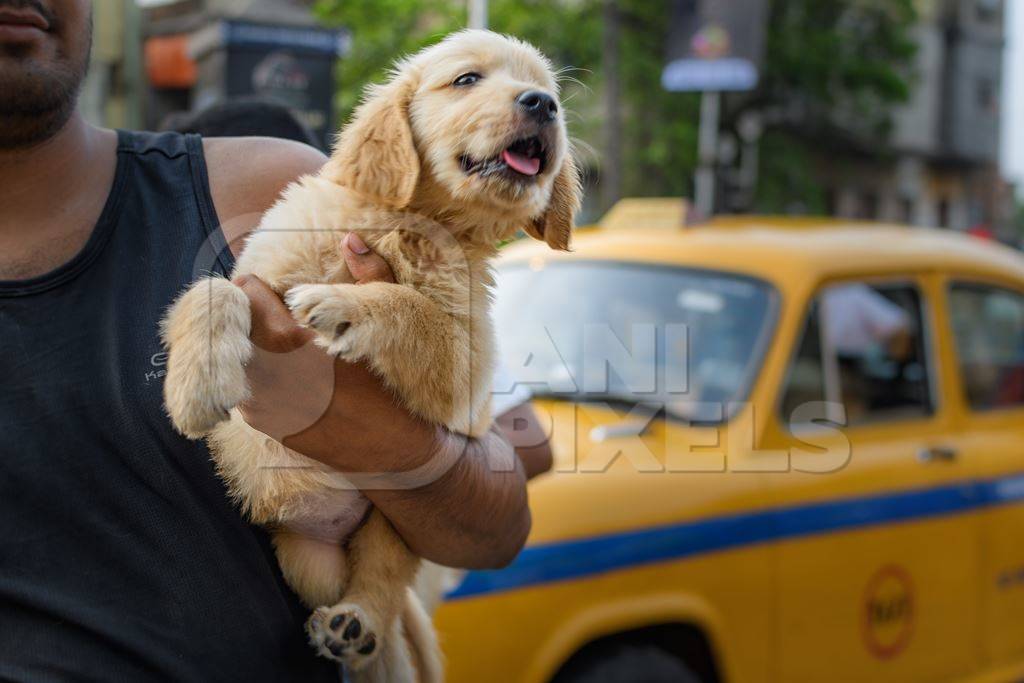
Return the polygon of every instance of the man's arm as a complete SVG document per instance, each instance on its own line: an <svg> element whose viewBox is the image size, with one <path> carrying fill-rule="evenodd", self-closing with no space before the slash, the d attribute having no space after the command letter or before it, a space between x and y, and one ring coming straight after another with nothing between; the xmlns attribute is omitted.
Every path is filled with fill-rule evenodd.
<svg viewBox="0 0 1024 683"><path fill-rule="evenodd" d="M505 412L496 418L495 423L513 446L516 454L523 465L527 478L531 479L549 471L553 464L553 455L550 445L549 438L545 432L535 411L529 402L525 402Z"/></svg>
<svg viewBox="0 0 1024 683"><path fill-rule="evenodd" d="M294 141L260 137L228 138L204 138L203 143L212 197L225 238L236 257L244 246L244 240L257 226L264 212L277 201L282 191L291 183L303 175L316 173L327 159L321 152L309 146Z"/></svg>
<svg viewBox="0 0 1024 683"><path fill-rule="evenodd" d="M427 424L408 413L366 367L333 361L334 394L317 422L301 432L284 439L286 446L344 472L404 472L429 462L449 462L452 466L421 487L398 490L366 490L367 497L386 515L415 553L440 564L470 568L485 568L506 565L524 545L530 526L523 467L502 435L495 431L476 441ZM270 139L224 139L205 142L213 198L228 241L237 255L244 239L287 184L302 174L317 172L325 157L303 145ZM310 358L310 372L322 372L326 357L310 344L310 332L298 326L277 296L258 280L250 277L241 283L253 306L253 339L260 348L280 352L305 346L322 358ZM383 260L356 244L345 252L351 270L359 281L391 280L391 274ZM295 383L290 387L265 388L278 397L301 391L309 384L300 377L276 378ZM276 411L289 409L282 401L262 401ZM249 371L261 375L259 367Z"/></svg>
<svg viewBox="0 0 1024 683"><path fill-rule="evenodd" d="M460 435L444 434L441 446L459 455L455 465L433 484L410 490L383 490L367 492L367 497L387 514L405 540L413 539L410 548L419 555L442 565L470 569L502 568L512 562L525 544L531 527L531 520L526 491L526 472L502 433L495 429L480 440L472 440ZM418 547L416 543L420 538L432 540ZM450 509L440 515L436 511ZM487 520L491 516L500 521Z"/></svg>
<svg viewBox="0 0 1024 683"><path fill-rule="evenodd" d="M302 355L298 363L309 369L298 369L293 358L285 375L262 367L249 368L255 402L242 412L253 427L272 434L265 425L279 422L284 414L296 409L301 413L284 419L286 423L311 425L280 440L289 448L325 464L357 481L360 473L374 481L362 491L383 512L416 554L442 565L469 568L501 567L513 559L525 542L530 526L523 467L502 435L494 431L477 441L426 423L405 410L367 367L330 359L310 342L312 333L298 325L277 295L256 277L244 277L236 280L252 301L254 321L253 340L259 348ZM333 371L333 394L311 418L302 401L288 399L308 391L318 381L311 379Z"/></svg>

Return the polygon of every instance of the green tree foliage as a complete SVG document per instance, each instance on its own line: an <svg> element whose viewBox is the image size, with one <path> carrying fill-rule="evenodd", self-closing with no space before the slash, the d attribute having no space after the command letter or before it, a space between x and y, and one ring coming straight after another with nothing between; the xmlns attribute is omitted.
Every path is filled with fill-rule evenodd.
<svg viewBox="0 0 1024 683"><path fill-rule="evenodd" d="M812 163L820 147L819 137L851 136L876 140L885 134L890 106L906 99L911 85L906 72L915 52L908 31L914 20L913 0L772 0L766 65L762 85L755 93L727 98L727 128L742 111L784 112L769 129L764 144L758 208L778 210L797 201L813 210L823 206ZM660 83L669 28L670 3L662 0L619 0L622 107L623 191L628 195L689 195L696 156L699 99L696 95L663 92ZM601 0L490 0L490 21L492 29L516 35L536 44L561 70L571 132L579 141L586 166L600 169L602 103ZM349 115L366 83L382 80L395 57L415 51L466 24L466 3L461 0L316 0L316 13L326 24L346 26L353 34L352 51L338 67L338 106L343 119Z"/></svg>
<svg viewBox="0 0 1024 683"><path fill-rule="evenodd" d="M314 6L315 15L326 25L344 27L351 31L353 39L350 52L340 62L337 69L337 87L336 102L341 120L346 121L359 100L366 84L383 81L387 71L398 57L414 52L438 40L449 32L465 25L466 17L465 4L448 0L317 0Z"/></svg>
<svg viewBox="0 0 1024 683"><path fill-rule="evenodd" d="M911 92L907 69L917 51L908 30L917 19L913 0L772 0L770 7L767 55L761 87L754 98L760 105L791 105L796 101L804 110L802 124L828 125L838 115L867 132L878 132L887 126L889 105L905 101Z"/></svg>
<svg viewBox="0 0 1024 683"><path fill-rule="evenodd" d="M621 77L623 85L623 142L625 171L623 187L625 195L634 196L655 195L682 196L691 194L692 174L696 165L699 110L699 97L694 94L669 93L661 88L661 75L666 59L671 3L642 0L624 0L618 3L623 20L621 43Z"/></svg>
<svg viewBox="0 0 1024 683"><path fill-rule="evenodd" d="M824 210L824 189L817 180L816 166L825 154L834 159L837 152L857 150L871 154L883 153L890 130L893 106L908 100L913 82L912 65L917 48L910 31L917 18L913 0L771 0L766 60L760 88L749 96L735 98L732 121L744 111L755 109L763 113L769 126L762 145L760 178L755 209L766 212L786 212L797 204L814 213Z"/></svg>

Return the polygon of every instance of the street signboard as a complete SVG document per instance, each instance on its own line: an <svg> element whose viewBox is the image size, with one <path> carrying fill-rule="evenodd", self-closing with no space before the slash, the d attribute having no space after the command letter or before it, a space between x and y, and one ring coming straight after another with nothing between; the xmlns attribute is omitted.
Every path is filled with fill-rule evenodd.
<svg viewBox="0 0 1024 683"><path fill-rule="evenodd" d="M765 47L767 12L767 0L673 0L668 54L669 58L662 75L662 84L666 90L680 92L739 91L755 89L759 80L759 71Z"/></svg>

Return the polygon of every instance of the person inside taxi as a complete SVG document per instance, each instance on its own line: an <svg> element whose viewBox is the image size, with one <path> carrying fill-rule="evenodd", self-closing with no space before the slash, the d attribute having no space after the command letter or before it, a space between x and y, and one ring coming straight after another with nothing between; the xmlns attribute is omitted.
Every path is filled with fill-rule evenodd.
<svg viewBox="0 0 1024 683"><path fill-rule="evenodd" d="M840 373L840 385L847 418L851 422L861 421L867 413L878 406L873 394L877 382L886 377L894 379L899 367L909 359L915 344L915 332L911 318L904 309L865 283L856 282L836 285L826 288L821 299L825 341L836 357Z"/></svg>

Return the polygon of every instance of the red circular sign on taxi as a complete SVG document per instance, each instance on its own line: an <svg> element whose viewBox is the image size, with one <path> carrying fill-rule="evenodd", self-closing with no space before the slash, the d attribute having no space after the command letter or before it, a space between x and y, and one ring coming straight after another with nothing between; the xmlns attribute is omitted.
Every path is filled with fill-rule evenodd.
<svg viewBox="0 0 1024 683"><path fill-rule="evenodd" d="M903 568L897 565L886 565L879 569L869 580L865 589L862 617L862 629L865 645L872 654L880 659L890 659L901 653L907 646L912 636L915 610L913 588L909 573Z"/></svg>

